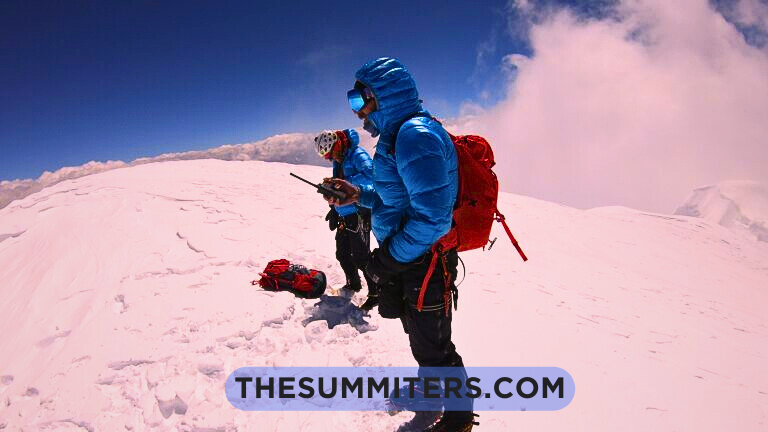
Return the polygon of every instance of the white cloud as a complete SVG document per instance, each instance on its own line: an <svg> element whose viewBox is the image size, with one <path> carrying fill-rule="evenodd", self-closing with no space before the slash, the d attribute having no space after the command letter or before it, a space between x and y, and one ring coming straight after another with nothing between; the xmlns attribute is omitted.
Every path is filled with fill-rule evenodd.
<svg viewBox="0 0 768 432"><path fill-rule="evenodd" d="M498 171L505 190L582 207L618 204L670 213L694 187L731 179L752 179L768 183L768 66L767 53L746 43L743 35L704 0L625 0L616 7L617 15L605 20L577 18L563 10L537 20L530 30L535 56L529 59L509 55L504 61L518 68L515 80L510 83L505 101L483 112L472 106L473 115L456 121L463 133L482 133L492 140L497 153Z"/></svg>

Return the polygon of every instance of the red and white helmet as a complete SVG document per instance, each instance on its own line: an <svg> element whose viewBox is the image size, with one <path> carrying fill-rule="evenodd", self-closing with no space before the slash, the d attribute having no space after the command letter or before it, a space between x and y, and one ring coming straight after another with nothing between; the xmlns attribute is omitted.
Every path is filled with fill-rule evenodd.
<svg viewBox="0 0 768 432"><path fill-rule="evenodd" d="M314 138L315 147L316 151L321 157L325 158L331 151L334 145L339 141L339 138L336 131L325 130Z"/></svg>

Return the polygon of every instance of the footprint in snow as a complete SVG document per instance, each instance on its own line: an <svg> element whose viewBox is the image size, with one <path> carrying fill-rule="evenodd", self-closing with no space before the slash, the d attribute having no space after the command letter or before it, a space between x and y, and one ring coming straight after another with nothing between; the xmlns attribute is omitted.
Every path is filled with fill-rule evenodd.
<svg viewBox="0 0 768 432"><path fill-rule="evenodd" d="M163 417L167 419L168 418L175 413L175 414L182 415L186 414L188 406L182 399L177 396L173 400L167 401L158 400L158 407Z"/></svg>

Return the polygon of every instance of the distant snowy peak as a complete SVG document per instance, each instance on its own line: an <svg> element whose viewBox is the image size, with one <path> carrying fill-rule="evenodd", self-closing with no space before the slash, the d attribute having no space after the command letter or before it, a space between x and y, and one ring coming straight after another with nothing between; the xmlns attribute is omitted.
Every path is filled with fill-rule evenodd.
<svg viewBox="0 0 768 432"><path fill-rule="evenodd" d="M768 242L768 188L761 183L748 181L729 181L715 185L703 187L694 190L684 203L676 210L674 214L696 217L734 229L747 231L754 235L758 240Z"/></svg>

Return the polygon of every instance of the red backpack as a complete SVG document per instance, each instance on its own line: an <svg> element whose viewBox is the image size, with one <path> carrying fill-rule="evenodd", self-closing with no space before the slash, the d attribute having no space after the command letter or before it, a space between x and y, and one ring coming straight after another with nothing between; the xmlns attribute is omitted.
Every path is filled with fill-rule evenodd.
<svg viewBox="0 0 768 432"><path fill-rule="evenodd" d="M452 228L432 246L433 256L418 297L417 310L422 311L424 298L429 280L436 266L438 257L441 257L446 285L444 293L446 316L450 308L451 296L451 278L447 271L446 257L439 252L454 249L460 252L484 247L489 243L491 228L494 220L501 223L514 246L524 261L528 259L514 237L505 221L505 216L498 211L497 202L499 189L498 180L492 168L495 164L493 152L490 145L485 138L474 135L463 135L455 136L449 133L456 150L458 166L459 188L456 202L454 206Z"/></svg>
<svg viewBox="0 0 768 432"><path fill-rule="evenodd" d="M261 279L257 281L251 281L252 285L259 285L266 290L271 291L288 291L292 293L297 297L311 299L318 298L324 293L326 286L326 278L324 272L317 270L312 270L300 265L292 264L287 259L277 259L269 262L263 272L259 273Z"/></svg>
<svg viewBox="0 0 768 432"><path fill-rule="evenodd" d="M474 135L466 135L456 136L449 134L455 146L458 161L459 177L459 190L453 213L454 224L449 232L436 243L445 250L455 248L460 252L484 247L488 244L493 220L501 222L512 243L524 261L528 260L505 221L504 215L499 212L497 206L497 201L499 189L497 177L491 168L495 165L493 152L490 145L485 138Z"/></svg>

